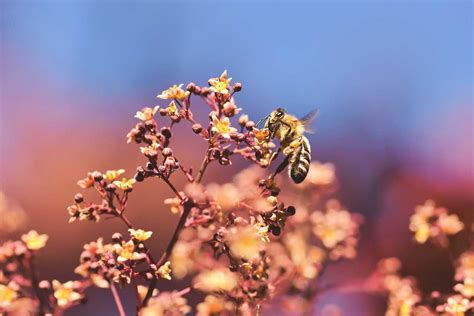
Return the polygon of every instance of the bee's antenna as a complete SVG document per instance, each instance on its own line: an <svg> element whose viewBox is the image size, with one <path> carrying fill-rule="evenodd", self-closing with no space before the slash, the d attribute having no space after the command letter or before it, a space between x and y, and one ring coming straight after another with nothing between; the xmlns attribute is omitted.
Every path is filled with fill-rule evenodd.
<svg viewBox="0 0 474 316"><path fill-rule="evenodd" d="M256 125L257 127L261 126L261 124L265 122L268 118L270 115L268 115L266 116L260 120L258 122Z"/></svg>

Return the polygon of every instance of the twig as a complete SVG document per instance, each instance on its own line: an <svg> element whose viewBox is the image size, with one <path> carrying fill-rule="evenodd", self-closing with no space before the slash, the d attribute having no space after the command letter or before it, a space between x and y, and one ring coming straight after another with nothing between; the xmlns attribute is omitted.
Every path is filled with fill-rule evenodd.
<svg viewBox="0 0 474 316"><path fill-rule="evenodd" d="M209 148L204 158L195 180L196 183L200 183L202 180L204 174L209 163L210 148Z"/></svg>
<svg viewBox="0 0 474 316"><path fill-rule="evenodd" d="M172 190L181 201L184 201L184 197L180 194L171 182L165 177L161 177L161 178Z"/></svg>
<svg viewBox="0 0 474 316"><path fill-rule="evenodd" d="M32 255L27 263L28 263L30 270L31 276L31 280L34 291L40 303L40 314L43 315L45 314L45 307L49 307L47 303L45 304L44 298L38 285L38 278L36 269L34 261L34 256Z"/></svg>
<svg viewBox="0 0 474 316"><path fill-rule="evenodd" d="M118 311L120 316L124 316L126 315L120 298L117 291L115 285L112 283L114 282L109 282L111 291L115 302L117 306Z"/></svg>
<svg viewBox="0 0 474 316"><path fill-rule="evenodd" d="M185 226L186 220L191 210L195 205L194 201L190 199L186 199L184 203L184 209L182 213L173 235L165 251L157 263L158 267L162 266L169 258L182 230ZM157 280L155 276L151 281L146 295L142 303L142 307L146 306L148 302L151 297L156 286Z"/></svg>

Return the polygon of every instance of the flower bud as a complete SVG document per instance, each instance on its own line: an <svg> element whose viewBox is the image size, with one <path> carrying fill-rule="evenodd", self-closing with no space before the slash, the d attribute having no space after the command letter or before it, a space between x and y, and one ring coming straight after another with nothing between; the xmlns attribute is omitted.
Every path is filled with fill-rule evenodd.
<svg viewBox="0 0 474 316"><path fill-rule="evenodd" d="M277 198L274 196L269 196L268 198L267 196L267 201L271 206L275 206L278 202Z"/></svg>
<svg viewBox="0 0 474 316"><path fill-rule="evenodd" d="M159 114L162 116L166 116L167 114L167 112L165 108L160 108L159 110Z"/></svg>
<svg viewBox="0 0 474 316"><path fill-rule="evenodd" d="M279 195L280 191L280 189L275 187L275 189L274 187L271 191L271 195L276 197L277 196Z"/></svg>
<svg viewBox="0 0 474 316"><path fill-rule="evenodd" d="M116 188L117 187L113 184L109 184L106 186L106 190L110 192L115 192Z"/></svg>
<svg viewBox="0 0 474 316"><path fill-rule="evenodd" d="M245 126L248 131L249 129L249 131L253 129L255 126L255 122L251 121L248 121Z"/></svg>
<svg viewBox="0 0 474 316"><path fill-rule="evenodd" d="M202 129L203 129L202 125L201 125L197 123L193 125L192 124L192 129L194 133L198 134L201 133Z"/></svg>
<svg viewBox="0 0 474 316"><path fill-rule="evenodd" d="M186 90L192 93L195 93L197 86L195 83L192 82L188 84L186 88Z"/></svg>
<svg viewBox="0 0 474 316"><path fill-rule="evenodd" d="M83 201L83 195L81 193L77 193L74 198L74 201L77 203L82 203Z"/></svg>
<svg viewBox="0 0 474 316"><path fill-rule="evenodd" d="M199 95L203 92L202 91L201 87L197 86L196 86L194 91L193 93L197 95Z"/></svg>
<svg viewBox="0 0 474 316"><path fill-rule="evenodd" d="M154 121L149 120L151 121L146 121L145 123L145 127L146 129L152 131L150 130L154 130L156 126Z"/></svg>
<svg viewBox="0 0 474 316"><path fill-rule="evenodd" d="M161 174L164 174L166 171L166 167L164 165L160 165L158 168L158 172Z"/></svg>
<svg viewBox="0 0 474 316"><path fill-rule="evenodd" d="M93 173L94 181L99 182L103 180L103 176L102 173L101 173L97 171L96 171L94 172Z"/></svg>
<svg viewBox="0 0 474 316"><path fill-rule="evenodd" d="M291 216L295 214L296 212L296 210L294 206L288 206L286 210L289 215Z"/></svg>
<svg viewBox="0 0 474 316"><path fill-rule="evenodd" d="M171 138L172 134L170 128L168 127L162 127L160 131L161 134L166 138Z"/></svg>
<svg viewBox="0 0 474 316"><path fill-rule="evenodd" d="M47 289L51 288L51 286L50 282L46 280L41 280L43 281L40 281L38 285L39 287L39 288L43 289Z"/></svg>
<svg viewBox="0 0 474 316"><path fill-rule="evenodd" d="M137 182L141 182L144 181L145 177L144 172L137 172L134 177L134 178Z"/></svg>
<svg viewBox="0 0 474 316"><path fill-rule="evenodd" d="M91 255L89 251L83 251L80 256L80 258L81 262L85 262L90 260L91 259Z"/></svg>
<svg viewBox="0 0 474 316"><path fill-rule="evenodd" d="M90 267L91 270L95 272L98 272L99 268L99 264L96 262L92 262L89 267Z"/></svg>
<svg viewBox="0 0 474 316"><path fill-rule="evenodd" d="M217 158L215 159L219 159L221 156L221 151L217 149L213 149L211 152L212 157Z"/></svg>
<svg viewBox="0 0 474 316"><path fill-rule="evenodd" d="M234 92L238 92L242 90L242 84L239 82L238 82L234 84L233 89Z"/></svg>
<svg viewBox="0 0 474 316"><path fill-rule="evenodd" d="M172 156L173 154L173 152L171 148L167 147L163 149L162 154L165 157Z"/></svg>
<svg viewBox="0 0 474 316"><path fill-rule="evenodd" d="M209 117L212 121L213 118L217 118L219 113L216 111L213 111L209 112Z"/></svg>
<svg viewBox="0 0 474 316"><path fill-rule="evenodd" d="M249 120L249 119L248 115L244 114L245 115L241 115L238 119L238 123L240 126L245 127L247 123Z"/></svg>
<svg viewBox="0 0 474 316"><path fill-rule="evenodd" d="M281 229L280 227L275 225L271 225L270 228L273 235L278 236L281 234Z"/></svg>
<svg viewBox="0 0 474 316"><path fill-rule="evenodd" d="M171 156L169 157L167 157L164 163L165 167L170 169L174 169L175 165L175 159Z"/></svg>
<svg viewBox="0 0 474 316"><path fill-rule="evenodd" d="M121 243L123 240L123 235L117 232L112 235L112 241L115 243Z"/></svg>
<svg viewBox="0 0 474 316"><path fill-rule="evenodd" d="M148 162L146 165L146 169L150 170L154 170L156 168L156 164L151 162Z"/></svg>
<svg viewBox="0 0 474 316"><path fill-rule="evenodd" d="M141 133L145 133L146 131L145 124L144 126L143 122L141 122L137 124L136 127L139 131Z"/></svg>
<svg viewBox="0 0 474 316"><path fill-rule="evenodd" d="M219 159L219 163L222 165L230 165L231 163L230 159L226 157L222 157Z"/></svg>
<svg viewBox="0 0 474 316"><path fill-rule="evenodd" d="M176 116L174 115L170 117L173 122L175 123L179 123L181 119L181 118L180 116Z"/></svg>
<svg viewBox="0 0 474 316"><path fill-rule="evenodd" d="M235 104L236 103L230 102L226 102L223 107L223 111L222 111L225 116L230 117L235 116L240 111Z"/></svg>
<svg viewBox="0 0 474 316"><path fill-rule="evenodd" d="M212 91L211 89L207 87L203 87L202 89L201 87L201 94L202 96L206 96L210 94Z"/></svg>

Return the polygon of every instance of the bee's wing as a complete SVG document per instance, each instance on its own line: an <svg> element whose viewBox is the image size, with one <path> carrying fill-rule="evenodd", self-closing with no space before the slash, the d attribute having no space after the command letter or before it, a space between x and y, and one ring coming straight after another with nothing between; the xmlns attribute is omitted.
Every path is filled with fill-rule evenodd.
<svg viewBox="0 0 474 316"><path fill-rule="evenodd" d="M319 109L314 109L316 110L313 110L304 116L305 117L300 118L300 122L303 124L305 131L306 132L310 133L314 133L313 125L314 121L319 114Z"/></svg>

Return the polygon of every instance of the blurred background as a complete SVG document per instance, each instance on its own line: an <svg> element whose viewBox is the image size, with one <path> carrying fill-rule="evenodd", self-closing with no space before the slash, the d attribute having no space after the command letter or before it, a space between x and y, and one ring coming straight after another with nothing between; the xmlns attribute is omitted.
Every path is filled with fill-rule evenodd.
<svg viewBox="0 0 474 316"><path fill-rule="evenodd" d="M404 272L419 278L423 289L450 289L452 276L449 260L437 249L412 244L408 228L408 219L414 207L429 198L457 213L464 222L472 224L474 206L472 1L392 1L381 3L374 1L243 1L239 2L203 1L18 1L0 1L1 29L0 189L13 204L21 206L28 218L23 229L12 233L1 231L1 239L17 238L31 227L49 235L50 239L40 261L43 278L72 279L83 243L125 228L119 221L68 223L67 207L79 189L76 184L88 171L125 168L129 177L144 160L135 146L125 144L125 135L135 123L134 112L142 107L160 104L154 96L173 84L193 81L202 85L226 69L234 80L244 84L235 102L256 121L278 106L302 116L316 107L321 111L312 136L313 160L335 163L341 187L338 197L349 210L362 213L366 217L359 257L355 262L337 264L329 269L322 281L330 282L368 275L380 257L398 256L404 261ZM157 181L150 181L135 191L130 202L129 217L137 226L154 231L155 252L164 249L177 219L162 202L172 194ZM385 306L382 299L365 295L328 293L319 301L321 306L332 303L339 305L347 315L380 315ZM109 291L93 290L88 305L71 309L69 315L107 315L116 311ZM198 165L206 146L191 136L178 141L178 151L186 152L186 165ZM210 168L206 181L228 181L217 168ZM226 175L241 169L247 163L235 161ZM462 234L453 246L459 252L466 248ZM126 309L133 313L132 295ZM423 256L417 256L421 247L425 247Z"/></svg>

